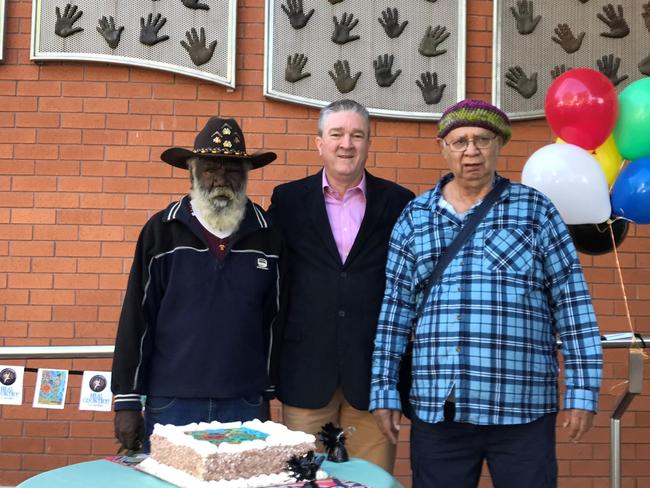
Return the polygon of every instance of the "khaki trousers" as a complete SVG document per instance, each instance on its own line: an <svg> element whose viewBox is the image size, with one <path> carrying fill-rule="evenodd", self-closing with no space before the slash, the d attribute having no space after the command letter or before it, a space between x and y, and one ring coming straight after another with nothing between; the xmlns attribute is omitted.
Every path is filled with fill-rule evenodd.
<svg viewBox="0 0 650 488"><path fill-rule="evenodd" d="M298 430L317 435L324 424L331 422L344 429L353 427L354 431L346 432L346 448L350 456L367 460L381 467L392 474L395 458L396 446L389 441L381 432L377 426L373 416L370 412L355 409L346 400L341 389L338 387L333 397L327 406L317 409L306 409L282 404L283 422L290 430Z"/></svg>

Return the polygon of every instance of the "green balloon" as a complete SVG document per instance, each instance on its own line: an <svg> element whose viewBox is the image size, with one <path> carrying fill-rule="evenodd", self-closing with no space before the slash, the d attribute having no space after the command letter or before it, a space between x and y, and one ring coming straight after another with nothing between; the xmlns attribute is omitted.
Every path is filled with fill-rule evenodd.
<svg viewBox="0 0 650 488"><path fill-rule="evenodd" d="M613 133L616 145L620 153L625 159L634 160L650 156L650 78L644 78L636 81L627 86L619 95L619 116Z"/></svg>

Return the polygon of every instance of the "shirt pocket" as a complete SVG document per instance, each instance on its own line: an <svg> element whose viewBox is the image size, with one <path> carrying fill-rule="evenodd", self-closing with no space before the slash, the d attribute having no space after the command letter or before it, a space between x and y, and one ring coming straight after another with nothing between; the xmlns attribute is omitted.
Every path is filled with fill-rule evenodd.
<svg viewBox="0 0 650 488"><path fill-rule="evenodd" d="M521 273L527 272L531 267L533 259L533 238L531 232L516 228L504 228L487 232L485 236L483 256L483 268L489 271L495 271Z"/></svg>

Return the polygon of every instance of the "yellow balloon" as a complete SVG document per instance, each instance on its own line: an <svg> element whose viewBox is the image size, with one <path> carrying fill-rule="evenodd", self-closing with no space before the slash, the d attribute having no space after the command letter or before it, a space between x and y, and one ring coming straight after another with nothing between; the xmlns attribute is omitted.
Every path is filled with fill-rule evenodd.
<svg viewBox="0 0 650 488"><path fill-rule="evenodd" d="M612 134L611 134L602 145L590 152L598 162L602 170L605 175L608 186L611 188L623 165L624 160L619 152ZM558 137L555 142L558 144L565 144L565 141Z"/></svg>
<svg viewBox="0 0 650 488"><path fill-rule="evenodd" d="M611 134L602 145L595 149L594 154L595 159L598 161L605 175L609 187L611 187L619 173L623 165L623 158L616 145L612 134Z"/></svg>

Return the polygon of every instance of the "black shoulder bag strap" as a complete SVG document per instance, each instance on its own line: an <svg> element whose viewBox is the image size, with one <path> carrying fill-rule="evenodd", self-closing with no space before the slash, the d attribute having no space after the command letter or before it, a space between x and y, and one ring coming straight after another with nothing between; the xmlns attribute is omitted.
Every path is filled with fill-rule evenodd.
<svg viewBox="0 0 650 488"><path fill-rule="evenodd" d="M509 185L510 181L503 177L486 196L456 237L439 258L433 271L422 292L422 298L417 308L413 322L414 327L421 316L432 288L438 281L449 264L457 254L502 193ZM402 404L402 412L410 419L410 409L409 398L412 381L412 334L400 366L398 388Z"/></svg>

